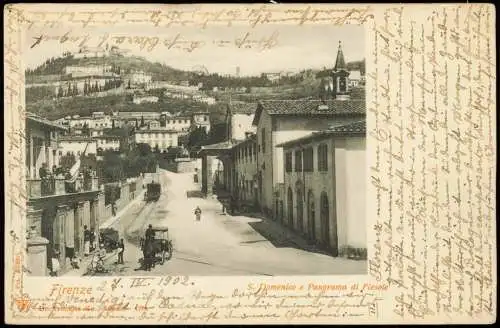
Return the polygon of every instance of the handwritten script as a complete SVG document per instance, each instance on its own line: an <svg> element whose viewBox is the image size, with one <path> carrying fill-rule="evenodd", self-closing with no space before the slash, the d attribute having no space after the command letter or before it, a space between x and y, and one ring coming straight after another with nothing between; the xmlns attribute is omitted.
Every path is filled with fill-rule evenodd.
<svg viewBox="0 0 500 328"><path fill-rule="evenodd" d="M419 319L431 317L450 318L454 317L485 318L495 313L496 283L494 275L495 187L495 104L494 93L496 80L492 34L494 23L492 6L458 5L433 8L420 17L408 7L390 8L376 21L371 32L373 65L367 76L371 87L368 104L369 111L371 154L371 182L377 219L373 226L375 232L374 253L369 262L370 274L378 280L389 282L396 293L393 312L403 319Z"/></svg>
<svg viewBox="0 0 500 328"><path fill-rule="evenodd" d="M85 285L64 285L60 283L52 283L43 297L34 297L27 294L14 300L17 310L16 317L23 318L45 318L58 320L71 319L135 319L153 321L159 323L188 322L208 322L222 320L263 320L272 318L286 320L301 320L315 318L326 321L335 318L355 318L377 316L378 303L381 299L379 294L387 289L387 285L377 283L328 285L315 283L303 284L249 284L240 288L235 288L230 292L209 292L195 287L174 294L166 287L164 278L133 278L127 279L117 278L114 283L114 287L106 283L97 287ZM177 281L187 282L188 278L176 277ZM179 283L180 286L191 285ZM150 288L144 291L145 286Z"/></svg>

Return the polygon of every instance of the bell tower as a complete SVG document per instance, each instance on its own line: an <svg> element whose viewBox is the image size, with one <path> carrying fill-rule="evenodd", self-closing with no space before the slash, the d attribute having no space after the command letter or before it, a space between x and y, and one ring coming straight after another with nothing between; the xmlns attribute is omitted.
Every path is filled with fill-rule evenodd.
<svg viewBox="0 0 500 328"><path fill-rule="evenodd" d="M333 86L332 90L333 98L337 100L349 100L348 80L349 72L346 65L342 49L341 41L339 41L337 56L334 68L332 72Z"/></svg>

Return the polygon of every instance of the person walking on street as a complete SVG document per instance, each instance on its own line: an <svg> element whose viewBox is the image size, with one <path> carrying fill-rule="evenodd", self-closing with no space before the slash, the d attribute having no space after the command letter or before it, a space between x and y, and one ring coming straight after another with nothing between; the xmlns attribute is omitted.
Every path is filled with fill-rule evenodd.
<svg viewBox="0 0 500 328"><path fill-rule="evenodd" d="M150 224L149 223L148 228L145 233L145 239L148 240L154 240L154 236L155 234L152 228L152 225Z"/></svg>
<svg viewBox="0 0 500 328"><path fill-rule="evenodd" d="M112 215L115 216L116 216L116 205L114 201L112 204Z"/></svg>
<svg viewBox="0 0 500 328"><path fill-rule="evenodd" d="M199 221L200 221L201 217L201 210L198 205L196 209L195 208L195 212L196 220Z"/></svg>
<svg viewBox="0 0 500 328"><path fill-rule="evenodd" d="M118 245L118 264L124 264L123 256L124 252L124 241L122 237Z"/></svg>
<svg viewBox="0 0 500 328"><path fill-rule="evenodd" d="M51 270L50 275L53 276L58 276L60 269L60 265L58 257L59 257L59 251L55 250L54 249L53 254L51 260Z"/></svg>
<svg viewBox="0 0 500 328"><path fill-rule="evenodd" d="M89 255L90 253L90 252L91 232L88 230L87 225L84 225L84 255L85 257Z"/></svg>
<svg viewBox="0 0 500 328"><path fill-rule="evenodd" d="M97 247L95 246L97 246L95 229L92 229L90 233L90 248L91 252L95 251Z"/></svg>

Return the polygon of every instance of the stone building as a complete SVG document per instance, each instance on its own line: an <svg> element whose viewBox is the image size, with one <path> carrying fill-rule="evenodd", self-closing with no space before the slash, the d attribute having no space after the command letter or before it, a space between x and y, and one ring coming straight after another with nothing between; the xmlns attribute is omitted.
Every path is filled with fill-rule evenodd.
<svg viewBox="0 0 500 328"><path fill-rule="evenodd" d="M135 132L135 144L144 143L149 144L153 151L157 146L161 152L167 151L169 147L176 147L180 144L178 142L179 132L175 130L166 128L162 128L158 126L154 126L149 128L137 130Z"/></svg>
<svg viewBox="0 0 500 328"><path fill-rule="evenodd" d="M72 189L68 189L63 178L59 178L52 176L41 178L40 173L44 163L49 168L57 161L58 153L58 134L64 131L64 128L54 123L32 114L28 114L26 120L26 133L27 139L26 164L27 176L26 181L27 199L27 233L28 269L31 275L40 276L47 275L51 264L50 260L56 250L63 270L68 266L66 259L74 254L81 254L83 250L83 226L87 225L89 229L97 229L99 217L99 207L104 205L103 195L98 188L97 178L87 177L77 179Z"/></svg>
<svg viewBox="0 0 500 328"><path fill-rule="evenodd" d="M365 99L350 99L347 79L349 74L347 70L343 53L340 44L335 65L331 73L335 86L331 93L322 93L322 100L278 100L260 101L253 122L256 127L257 141L257 171L259 202L262 212L271 215L276 212L276 194L279 190L279 184L283 182L283 153L282 148L276 148L278 144L319 131L324 130L332 126L338 126L357 121L366 117Z"/></svg>
<svg viewBox="0 0 500 328"><path fill-rule="evenodd" d="M192 114L192 126L193 128L197 128L201 127L205 128L206 132L209 133L210 131L211 126L210 121L210 116L208 112L197 112Z"/></svg>
<svg viewBox="0 0 500 328"><path fill-rule="evenodd" d="M336 256L352 256L356 249L366 254L367 243L366 226L366 121L362 120L344 125L338 126L283 143L277 146L283 148L285 168L284 181L280 189L276 216L281 223L306 236L313 242L322 246Z"/></svg>

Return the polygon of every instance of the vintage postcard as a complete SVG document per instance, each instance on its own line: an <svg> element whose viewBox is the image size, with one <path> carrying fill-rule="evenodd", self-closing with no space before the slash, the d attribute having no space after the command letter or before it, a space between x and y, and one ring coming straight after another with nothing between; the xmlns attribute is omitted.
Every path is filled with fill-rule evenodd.
<svg viewBox="0 0 500 328"><path fill-rule="evenodd" d="M491 323L496 321L496 78L495 7L490 4L345 4L251 5L13 4L4 7L5 284L5 320L12 324L317 324Z"/></svg>

